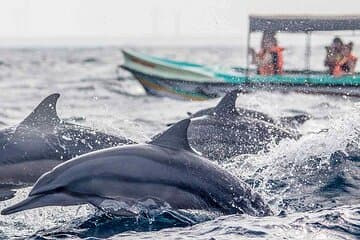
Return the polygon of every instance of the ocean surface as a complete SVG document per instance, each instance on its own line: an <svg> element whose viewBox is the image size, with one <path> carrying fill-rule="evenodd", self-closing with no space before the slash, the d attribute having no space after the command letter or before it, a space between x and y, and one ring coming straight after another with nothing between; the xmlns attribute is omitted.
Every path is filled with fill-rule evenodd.
<svg viewBox="0 0 360 240"><path fill-rule="evenodd" d="M272 144L270 150L253 155L242 155L221 164L223 168L247 182L268 202L275 215L270 217L253 217L246 215L223 216L216 213L201 211L173 211L166 209L146 212L135 218L120 218L107 215L87 205L72 207L49 207L27 211L7 216L0 216L0 239L26 238L37 239L77 238L146 239L335 239L360 239L360 103L358 99L313 95L256 92L238 97L237 106L261 111L275 118L306 112L313 117L298 129L303 136L298 140L284 140L277 144ZM117 134L139 142L147 141L152 136L166 128L166 124L185 118L188 113L216 105L218 99L201 102L191 102L148 96L137 82L124 70L116 71L117 66L123 62L120 47L84 49L0 49L0 129L20 123L45 96L56 92L61 94L58 106L59 116L67 121L95 128L113 134ZM244 48L141 48L137 50L162 56L202 63L232 66L244 64ZM0 203L0 210L25 198L30 188L19 189L15 198ZM303 60L302 56L289 56L285 59L290 67ZM322 51L315 51L315 60L318 59L318 69L322 64Z"/></svg>

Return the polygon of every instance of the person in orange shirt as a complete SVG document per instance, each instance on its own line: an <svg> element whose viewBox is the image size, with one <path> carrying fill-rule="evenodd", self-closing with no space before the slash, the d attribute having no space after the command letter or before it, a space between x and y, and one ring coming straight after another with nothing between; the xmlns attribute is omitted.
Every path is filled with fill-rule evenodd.
<svg viewBox="0 0 360 240"><path fill-rule="evenodd" d="M332 75L339 77L348 74L352 74L355 72L355 68L357 60L357 57L356 57L352 54L353 44L351 41L349 44L344 44L341 53L342 57L339 60L335 62L335 65L333 70Z"/></svg>
<svg viewBox="0 0 360 240"><path fill-rule="evenodd" d="M338 37L335 37L331 45L325 47L326 51L326 56L324 64L327 68L328 66L328 72L329 74L333 74L335 66L338 61L340 61L343 56L342 53L344 45L342 40Z"/></svg>
<svg viewBox="0 0 360 240"><path fill-rule="evenodd" d="M282 74L283 70L283 56L282 51L283 53L284 48L279 47L277 43L277 39L275 37L275 33L271 32L264 32L261 44L261 50L256 54L254 49L249 49L249 51L252 56L252 63L257 65L257 73L261 75L269 75Z"/></svg>

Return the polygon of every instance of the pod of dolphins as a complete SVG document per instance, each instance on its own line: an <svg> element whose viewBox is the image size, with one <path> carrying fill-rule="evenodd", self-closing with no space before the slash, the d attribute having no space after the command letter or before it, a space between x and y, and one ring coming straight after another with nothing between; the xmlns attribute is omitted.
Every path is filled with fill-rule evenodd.
<svg viewBox="0 0 360 240"><path fill-rule="evenodd" d="M35 184L26 199L1 211L2 216L29 209L51 206L61 206L89 204L114 215L127 216L137 214L130 210L132 206L143 201L168 204L172 209L195 209L215 211L225 214L243 213L255 216L267 216L273 213L258 193L254 192L249 185L218 166L216 163L240 154L256 153L262 150L267 150L269 144L273 139L277 142L285 138L298 139L295 127L308 120L310 116L304 115L284 118L277 121L262 113L245 109L235 109L238 91L232 91L223 98L217 106L197 112L174 124L164 132L157 135L149 142L140 144L125 138L108 134L82 126L65 122L58 117L55 107L60 94L53 94L44 99L27 118L17 125L0 131L0 201L14 197L14 188Z"/></svg>

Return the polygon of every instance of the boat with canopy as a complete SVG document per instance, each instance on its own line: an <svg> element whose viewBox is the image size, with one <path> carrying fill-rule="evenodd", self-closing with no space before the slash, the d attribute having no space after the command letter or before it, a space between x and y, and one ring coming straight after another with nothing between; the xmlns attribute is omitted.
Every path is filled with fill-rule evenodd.
<svg viewBox="0 0 360 240"><path fill-rule="evenodd" d="M147 93L154 95L167 96L184 99L201 100L218 97L235 88L245 92L258 90L277 91L285 92L292 91L306 93L340 95L360 97L360 73L356 73L337 77L331 75L324 71L311 70L310 62L311 50L311 37L315 32L334 31L353 31L360 30L360 16L257 16L251 15L249 19L249 29L247 45L249 50L252 34L256 32L297 33L306 33L305 70L284 70L282 74L265 76L257 74L255 69L250 68L249 53L247 57L247 67L215 67L151 56L131 50L123 50L124 62L121 67L131 72L136 79L141 83Z"/></svg>

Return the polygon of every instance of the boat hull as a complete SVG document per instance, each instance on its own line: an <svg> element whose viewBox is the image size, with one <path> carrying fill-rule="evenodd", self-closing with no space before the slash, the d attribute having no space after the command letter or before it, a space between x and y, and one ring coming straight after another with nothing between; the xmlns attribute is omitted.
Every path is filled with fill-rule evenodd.
<svg viewBox="0 0 360 240"><path fill-rule="evenodd" d="M146 74L124 67L123 68L131 72L134 77L143 87L147 93L147 94L156 96L167 97L184 100L192 100L197 101L206 100L212 98L220 97L230 90L240 87L238 84L220 83L203 83L195 82L173 79L168 79L157 76L150 75Z"/></svg>

